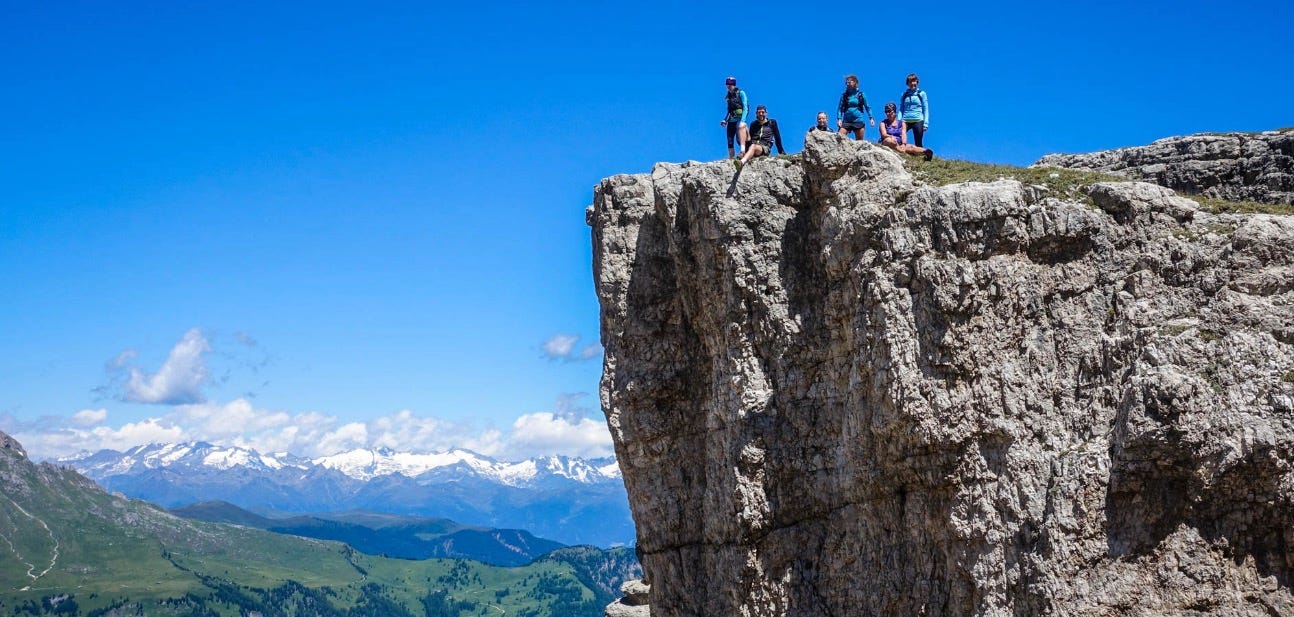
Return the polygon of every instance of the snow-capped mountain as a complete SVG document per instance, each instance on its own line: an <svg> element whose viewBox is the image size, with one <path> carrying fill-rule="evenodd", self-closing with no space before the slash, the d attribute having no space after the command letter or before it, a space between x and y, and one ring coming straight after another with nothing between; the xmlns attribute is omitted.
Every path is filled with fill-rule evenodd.
<svg viewBox="0 0 1294 617"><path fill-rule="evenodd" d="M552 455L518 462L499 461L464 449L435 453L398 452L388 449L354 450L311 460L285 453L265 454L250 449L195 442L140 446L121 453L113 450L59 459L111 490L171 507L219 498L247 509L288 513L316 513L362 510L448 518L464 524L522 529L569 544L588 543L603 546L632 543L635 536L620 471L613 457L590 460Z"/></svg>
<svg viewBox="0 0 1294 617"><path fill-rule="evenodd" d="M398 452L386 448L375 450L360 449L314 459L313 464L339 471L352 478L366 480L385 475L400 474L414 479L439 469L464 467L475 475L509 486L524 487L553 478L564 478L574 482L587 484L621 480L620 470L614 459L609 458L590 460L557 456L531 459L520 462L500 462L467 450L458 449L440 453L421 454Z"/></svg>
<svg viewBox="0 0 1294 617"><path fill-rule="evenodd" d="M71 465L84 473L90 470L102 475L118 475L150 469L177 467L197 468L202 466L225 471L236 466L262 470L277 470L287 468L305 469L311 464L309 460L286 453L262 454L250 449L217 446L204 442L190 442L179 444L154 444L138 446L123 453L112 450L103 450L95 454L61 458L58 462Z"/></svg>

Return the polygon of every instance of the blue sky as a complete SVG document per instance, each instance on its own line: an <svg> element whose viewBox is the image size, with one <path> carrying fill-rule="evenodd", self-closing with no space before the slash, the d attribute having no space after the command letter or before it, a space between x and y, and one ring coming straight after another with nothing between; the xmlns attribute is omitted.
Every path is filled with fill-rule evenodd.
<svg viewBox="0 0 1294 617"><path fill-rule="evenodd" d="M507 459L547 452L592 455L611 451L596 397L601 359L585 212L594 183L611 174L648 171L654 161L722 158L723 78L730 74L780 122L792 153L818 110L832 110L846 73L856 73L874 108L898 96L907 72L918 72L933 106L927 142L940 156L1025 165L1046 153L1092 151L1202 131L1254 131L1294 125L1294 57L1285 41L1294 12L1289 2L919 3L925 14L910 20L901 5L816 6L773 3L478 3L80 2L0 4L0 117L0 287L0 430L16 434L37 457L167 439L200 439L323 455L322 449L380 445L424 451L462 445Z"/></svg>

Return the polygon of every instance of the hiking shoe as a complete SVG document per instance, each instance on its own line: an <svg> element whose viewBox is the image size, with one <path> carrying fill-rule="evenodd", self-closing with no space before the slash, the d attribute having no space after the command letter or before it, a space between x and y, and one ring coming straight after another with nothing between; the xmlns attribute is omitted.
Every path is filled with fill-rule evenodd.
<svg viewBox="0 0 1294 617"><path fill-rule="evenodd" d="M927 148L924 152L923 157L925 161L929 161L933 159L934 153L932 149Z"/></svg>
<svg viewBox="0 0 1294 617"><path fill-rule="evenodd" d="M734 159L734 166L737 171L741 170L743 165L742 161L739 159Z"/></svg>

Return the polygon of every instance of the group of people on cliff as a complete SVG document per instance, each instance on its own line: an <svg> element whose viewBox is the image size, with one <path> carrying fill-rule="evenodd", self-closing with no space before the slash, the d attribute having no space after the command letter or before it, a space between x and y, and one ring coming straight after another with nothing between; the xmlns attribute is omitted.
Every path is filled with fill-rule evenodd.
<svg viewBox="0 0 1294 617"><path fill-rule="evenodd" d="M747 116L749 98L745 91L738 87L736 78L730 76L725 79L727 112L720 124L726 128L728 154L739 170L754 157L770 155L776 146L778 154L785 154L777 121L769 117L766 105L755 106L756 119L748 125ZM906 87L897 104L892 101L885 104L878 143L902 153L922 157L927 161L933 159L933 150L923 146L924 133L929 129L930 110L928 95L919 86L919 77L911 72L905 79ZM836 130L841 134L852 135L857 140L865 140L868 123L875 128L876 122L865 95L860 89L858 77L852 74L845 77L845 89L840 98L837 108ZM831 131L826 111L817 113L816 123L809 131ZM914 143L909 143L907 137L908 132L912 133Z"/></svg>

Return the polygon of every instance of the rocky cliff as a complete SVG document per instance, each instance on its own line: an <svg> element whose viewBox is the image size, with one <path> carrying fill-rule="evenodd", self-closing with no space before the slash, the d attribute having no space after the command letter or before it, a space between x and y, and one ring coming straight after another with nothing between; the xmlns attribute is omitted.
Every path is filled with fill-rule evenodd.
<svg viewBox="0 0 1294 617"><path fill-rule="evenodd" d="M1122 175L1129 178L1149 181L1177 190L1225 200L1245 200L1271 204L1294 204L1294 129L1256 133L1212 133L1162 139L1148 145L1084 154L1051 154L1039 160L1038 165L1087 169Z"/></svg>
<svg viewBox="0 0 1294 617"><path fill-rule="evenodd" d="M1089 201L1063 201L1011 180L936 187L915 183L894 153L829 134L813 133L800 157L757 160L738 175L725 163L658 164L650 174L614 176L597 185L589 213L606 356L601 394L635 517L652 616L1041 615L1292 615L1294 602L1294 216L1209 214L1165 187L1133 182L1093 184Z"/></svg>

